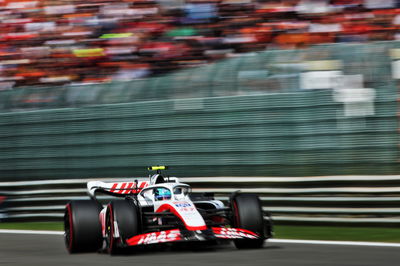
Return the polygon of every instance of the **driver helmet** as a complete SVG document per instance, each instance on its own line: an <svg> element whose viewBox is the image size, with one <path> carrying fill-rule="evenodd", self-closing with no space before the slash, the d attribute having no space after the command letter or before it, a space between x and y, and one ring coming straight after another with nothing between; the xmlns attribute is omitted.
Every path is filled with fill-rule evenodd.
<svg viewBox="0 0 400 266"><path fill-rule="evenodd" d="M165 188L156 188L154 193L155 195L155 199L158 200L167 200L171 199L171 191L169 189Z"/></svg>

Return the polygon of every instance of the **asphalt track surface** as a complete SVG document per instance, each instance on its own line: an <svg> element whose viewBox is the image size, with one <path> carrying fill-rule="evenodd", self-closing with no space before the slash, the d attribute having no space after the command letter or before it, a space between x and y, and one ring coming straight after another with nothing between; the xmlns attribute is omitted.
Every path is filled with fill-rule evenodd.
<svg viewBox="0 0 400 266"><path fill-rule="evenodd" d="M149 250L134 254L111 256L107 254L94 253L69 255L65 249L62 235L20 234L0 233L0 266L38 265L42 266L103 265L111 266L130 265L162 266L167 265L183 266L236 265L260 265L267 266L271 265L284 266L332 266L354 265L361 266L389 266L400 265L400 247L362 246L334 245L281 243L277 242L266 242L264 249L252 250L236 250L233 245L226 245L211 249L203 249L199 251L187 250L161 250L155 251Z"/></svg>

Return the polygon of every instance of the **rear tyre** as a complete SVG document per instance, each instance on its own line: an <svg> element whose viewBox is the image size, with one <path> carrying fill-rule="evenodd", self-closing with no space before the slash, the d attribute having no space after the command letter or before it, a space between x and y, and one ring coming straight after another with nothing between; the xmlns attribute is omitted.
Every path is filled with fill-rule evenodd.
<svg viewBox="0 0 400 266"><path fill-rule="evenodd" d="M246 229L251 231L257 234L262 238L258 239L238 239L234 240L235 246L239 249L246 249L261 248L263 245L265 239L263 213L261 204L259 199L257 195L251 194L238 194L233 197L231 201L231 206L233 213L233 223L234 227L239 228Z"/></svg>
<svg viewBox="0 0 400 266"><path fill-rule="evenodd" d="M101 225L99 219L99 214L102 206L93 200L78 200L76 201L71 201L66 205L64 217L64 236L66 247L69 253L88 252L93 252L98 250L101 248L103 241L101 230Z"/></svg>
<svg viewBox="0 0 400 266"><path fill-rule="evenodd" d="M116 200L111 202L108 206L106 221L107 247L108 252L113 255L114 254L118 254L122 252L126 246L126 240L138 234L139 232L139 217L137 209L133 202L126 200Z"/></svg>

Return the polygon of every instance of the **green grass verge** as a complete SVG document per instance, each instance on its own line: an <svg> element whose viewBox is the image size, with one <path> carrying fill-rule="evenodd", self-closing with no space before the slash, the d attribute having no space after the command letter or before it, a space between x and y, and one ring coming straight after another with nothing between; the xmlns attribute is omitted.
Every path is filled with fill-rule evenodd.
<svg viewBox="0 0 400 266"><path fill-rule="evenodd" d="M275 234L274 238L289 239L320 240L354 241L393 242L400 243L400 228L371 227L329 226L303 226L281 225L276 225L274 228ZM19 222L17 223L0 223L0 229L41 230L48 230L63 231L63 224L59 222Z"/></svg>
<svg viewBox="0 0 400 266"><path fill-rule="evenodd" d="M340 226L300 226L278 225L274 227L275 234L275 238L293 239L316 240L325 240L348 241L362 241L385 242L400 242L400 228L372 227Z"/></svg>
<svg viewBox="0 0 400 266"><path fill-rule="evenodd" d="M0 221L0 229L6 229L27 230L45 230L58 231L62 231L64 230L63 225L63 223L59 222L9 222L1 223Z"/></svg>

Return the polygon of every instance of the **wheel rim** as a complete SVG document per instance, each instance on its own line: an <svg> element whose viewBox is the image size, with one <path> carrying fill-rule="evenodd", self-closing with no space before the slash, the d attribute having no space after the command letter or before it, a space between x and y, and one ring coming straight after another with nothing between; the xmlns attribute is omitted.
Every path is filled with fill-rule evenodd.
<svg viewBox="0 0 400 266"><path fill-rule="evenodd" d="M65 243L67 247L68 251L72 252L73 234L73 226L72 217L71 206L69 203L66 207L66 211L64 217L64 229L65 233L64 234Z"/></svg>
<svg viewBox="0 0 400 266"><path fill-rule="evenodd" d="M234 215L234 226L236 227L240 227L240 218L238 209L236 201L233 201Z"/></svg>
<svg viewBox="0 0 400 266"><path fill-rule="evenodd" d="M113 213L111 205L109 207L109 211L107 216L106 229L107 236L108 242L108 251L109 253L113 253L115 244L114 236L114 232L113 223L114 225L113 218Z"/></svg>

